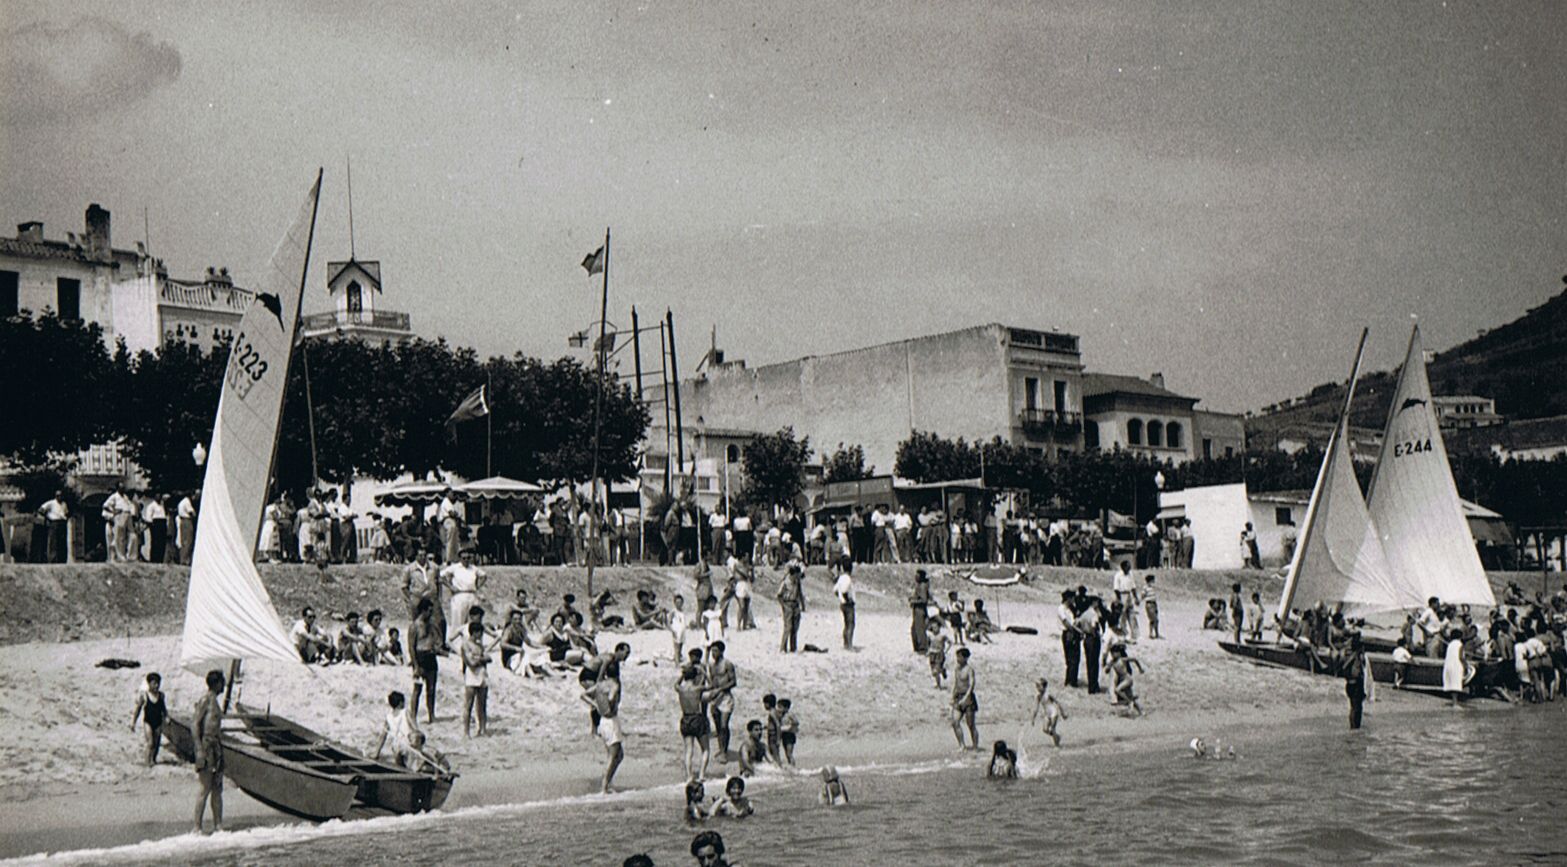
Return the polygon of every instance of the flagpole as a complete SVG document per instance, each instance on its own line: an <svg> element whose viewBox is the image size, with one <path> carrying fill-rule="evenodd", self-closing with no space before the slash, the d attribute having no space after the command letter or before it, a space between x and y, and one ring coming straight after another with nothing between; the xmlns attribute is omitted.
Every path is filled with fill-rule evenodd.
<svg viewBox="0 0 1567 867"><path fill-rule="evenodd" d="M493 413L489 405L493 398L492 375L490 367L486 364L486 373L487 377L484 396L484 403L486 410L486 478L493 477L492 464L492 423Z"/></svg>
<svg viewBox="0 0 1567 867"><path fill-rule="evenodd" d="M592 475L590 491L590 549L586 558L587 566L586 586L590 612L593 622L597 626L596 609L593 605L593 581L596 559L600 543L601 531L599 515L596 507L599 481L599 452L601 440L602 408L606 360L605 354L607 334L607 297L611 254L610 245L610 228L606 227L601 293L600 332L597 344L597 382L595 390L594 423L592 462Z"/></svg>

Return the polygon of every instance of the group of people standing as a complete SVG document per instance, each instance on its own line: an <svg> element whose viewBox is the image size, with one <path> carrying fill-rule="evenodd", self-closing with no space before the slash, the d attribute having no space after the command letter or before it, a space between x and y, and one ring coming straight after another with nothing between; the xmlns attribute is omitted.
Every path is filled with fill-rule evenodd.
<svg viewBox="0 0 1567 867"><path fill-rule="evenodd" d="M86 559L121 563L130 562L189 564L194 547L199 491L163 496L147 492L128 491L122 483L108 495L100 507L98 516L103 528L103 546L85 550ZM72 500L63 488L34 510L28 557L31 562L60 564L71 561L70 527L72 516Z"/></svg>
<svg viewBox="0 0 1567 867"><path fill-rule="evenodd" d="M309 492L302 504L296 507L286 492L265 507L258 542L258 556L264 562L281 562L327 564L354 563L359 561L356 515L350 504L351 496L345 487L341 495L336 488L319 488Z"/></svg>

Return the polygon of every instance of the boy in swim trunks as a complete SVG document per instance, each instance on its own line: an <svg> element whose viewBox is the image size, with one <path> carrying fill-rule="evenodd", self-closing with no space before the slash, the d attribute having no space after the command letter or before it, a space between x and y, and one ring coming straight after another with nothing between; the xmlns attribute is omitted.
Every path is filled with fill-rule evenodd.
<svg viewBox="0 0 1567 867"><path fill-rule="evenodd" d="M205 808L210 800L213 817L213 831L221 830L223 806L224 749L221 739L221 725L223 714L221 694L225 686L225 678L221 671L213 670L206 674L207 691L197 702L192 717L192 733L196 752L195 767L199 778L200 788L195 808L195 832L203 833L202 825Z"/></svg>
<svg viewBox="0 0 1567 867"><path fill-rule="evenodd" d="M931 672L937 689L943 688L946 675L946 656L949 640L944 633L939 620L933 619L927 623L928 638L927 643L927 654Z"/></svg>
<svg viewBox="0 0 1567 867"><path fill-rule="evenodd" d="M707 705L710 695L703 687L701 667L692 665L684 668L680 679L675 686L681 713L679 731L684 741L686 757L687 781L694 782L706 777L710 756L709 725L707 714ZM701 757L700 774L694 761L699 748Z"/></svg>
<svg viewBox="0 0 1567 867"><path fill-rule="evenodd" d="M1044 733L1052 739L1053 744L1056 748L1060 748L1060 737L1056 729L1058 722L1067 718L1063 708L1052 694L1048 692L1048 682L1043 678L1036 680L1036 703L1029 723L1033 725L1042 709L1045 715Z"/></svg>
<svg viewBox="0 0 1567 867"><path fill-rule="evenodd" d="M785 759L790 768L795 766L794 752L799 726L798 719L793 715L791 699L779 698L777 704L777 711L779 719L779 737Z"/></svg>
<svg viewBox="0 0 1567 867"><path fill-rule="evenodd" d="M977 679L975 673L969 664L970 652L967 648L959 648L956 653L956 667L952 679L951 706L951 725L959 744L960 750L979 750L976 722L978 706L976 691ZM965 723L970 734L970 745L965 745L963 733Z"/></svg>
<svg viewBox="0 0 1567 867"><path fill-rule="evenodd" d="M1128 706L1136 715L1141 716L1143 712L1134 690L1132 668L1135 667L1140 674L1144 669L1139 661L1129 656L1124 645L1117 645L1112 648L1110 668L1114 676L1114 704Z"/></svg>
<svg viewBox="0 0 1567 867"><path fill-rule="evenodd" d="M602 780L601 793L610 795L613 778L624 757L623 735L618 718L618 711L621 697L620 684L617 678L605 676L595 681L582 698L593 707L599 718L596 734L603 740L606 753L606 767Z"/></svg>
<svg viewBox="0 0 1567 867"><path fill-rule="evenodd" d="M737 673L734 664L725 658L725 645L723 641L714 641L708 649L709 659L707 666L707 686L712 695L710 708L713 731L717 736L718 754L721 762L728 761L730 741L730 720L734 706L733 690L737 681Z"/></svg>

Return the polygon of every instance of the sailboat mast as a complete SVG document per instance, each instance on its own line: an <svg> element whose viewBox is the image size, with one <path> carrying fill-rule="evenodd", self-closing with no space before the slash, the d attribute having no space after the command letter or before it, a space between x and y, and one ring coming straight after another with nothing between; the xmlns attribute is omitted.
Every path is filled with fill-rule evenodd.
<svg viewBox="0 0 1567 867"><path fill-rule="evenodd" d="M1338 438L1347 435L1347 422L1363 358L1364 349L1370 328L1363 328L1349 379L1347 384L1345 397L1327 446L1317 480L1314 486L1302 533L1298 542L1296 558L1290 565L1279 604L1278 616L1281 623L1288 620L1301 564L1313 536L1317 507L1329 478Z"/></svg>
<svg viewBox="0 0 1567 867"><path fill-rule="evenodd" d="M300 290L296 295L296 301L291 330L296 347L300 339L298 330L302 309L303 291L307 278L314 233L319 207L319 188L325 169L319 168L315 187L317 191L312 207L310 225L306 238L305 249L299 283ZM275 428L272 435L272 448L268 463L262 509L264 511L272 490L279 440L278 432ZM230 709L235 686L240 674L241 660L237 658L231 662L225 690L223 709L226 714ZM250 537L250 550L253 554L259 541L261 515L256 515L251 525L254 529ZM286 387L293 354L292 348L287 357L282 374L286 397ZM279 426L281 423L281 413L279 413Z"/></svg>
<svg viewBox="0 0 1567 867"><path fill-rule="evenodd" d="M1399 378L1395 385L1393 395L1395 399L1402 390L1403 381L1409 374L1409 361L1412 355L1415 343L1419 338L1419 328L1417 324L1412 327L1409 339L1406 346L1405 363L1399 372ZM1398 409L1398 406L1390 406L1388 412L1388 422L1379 451L1377 466L1380 467L1388 456L1386 453L1389 448L1392 437L1388 435L1391 431L1391 424ZM1371 481L1366 492L1366 502L1370 503L1377 486L1379 473L1373 473Z"/></svg>

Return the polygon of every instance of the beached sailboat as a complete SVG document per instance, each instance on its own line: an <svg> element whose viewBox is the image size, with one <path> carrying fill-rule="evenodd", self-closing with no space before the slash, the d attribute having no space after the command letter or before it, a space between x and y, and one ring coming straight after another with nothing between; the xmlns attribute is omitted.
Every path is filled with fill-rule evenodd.
<svg viewBox="0 0 1567 867"><path fill-rule="evenodd" d="M437 808L449 792L454 774L416 772L364 756L283 718L239 705L229 708L242 659L268 659L303 667L297 653L288 639L254 563L253 553L271 476L290 361L295 340L320 188L320 174L289 231L274 253L253 303L239 322L225 373L206 469L180 649L180 666L195 673L227 668L230 692L225 698L225 775L243 791L282 812L317 820L342 817L357 803L400 813ZM175 752L192 761L196 747L187 721L172 715L164 729Z"/></svg>
<svg viewBox="0 0 1567 867"><path fill-rule="evenodd" d="M1431 594L1456 602L1495 604L1464 520L1434 418L1399 417L1400 409L1430 411L1430 397L1416 331L1395 398L1381 459L1373 491L1382 490L1382 498L1369 506L1355 477L1348 441L1348 418L1367 337L1363 330L1345 397L1311 496L1299 546L1288 570L1276 613L1280 622L1289 622L1297 612L1317 605L1340 606L1348 616L1370 617L1419 608ZM1225 651L1269 663L1332 674L1333 663L1308 649L1278 644L1219 642ZM1405 687L1441 690L1442 660L1418 657L1405 666ZM1374 680L1393 683L1396 665L1389 654L1393 643L1367 640L1368 656ZM1483 688L1494 682L1501 670L1498 664L1478 666L1472 686ZM1460 534L1438 545L1429 538L1430 532L1456 533L1447 520L1449 505ZM1440 584L1428 582L1419 571L1426 568L1438 570ZM1391 444L1394 434L1409 438ZM1472 574L1464 556L1475 562ZM1442 593L1427 590L1441 585Z"/></svg>

